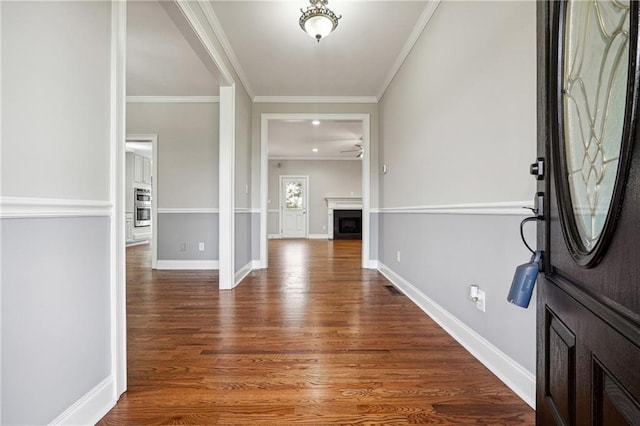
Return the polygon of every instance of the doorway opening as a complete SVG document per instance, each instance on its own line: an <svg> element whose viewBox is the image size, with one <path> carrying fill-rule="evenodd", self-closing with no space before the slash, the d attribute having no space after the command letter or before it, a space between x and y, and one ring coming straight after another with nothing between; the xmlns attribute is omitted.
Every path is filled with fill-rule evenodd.
<svg viewBox="0 0 640 426"><path fill-rule="evenodd" d="M358 225L360 229L359 236L362 241L361 267L370 268L373 263L369 258L370 248L370 165L371 161L370 142L370 114L261 114L261 144L260 209L261 213L260 234L260 268L268 267L268 238L282 238L282 208L274 208L273 189L278 183L279 176L290 174L293 169L286 167L295 161L305 161L310 166L323 160L334 160L343 164L341 169L357 170L356 178L344 178L328 189L313 194L309 202L306 221L311 222L307 231L307 238L333 239L334 230L333 213L343 209L332 204L337 199L361 211ZM307 150L302 152L289 152L295 148L279 148L275 151L270 145L271 133L277 133L272 124L282 122L317 126L323 123L348 123L357 133L348 134L344 137L330 138L324 140L299 138L295 149ZM319 183L311 176L309 193L316 191ZM310 174L304 169L298 169L297 173Z"/></svg>
<svg viewBox="0 0 640 426"><path fill-rule="evenodd" d="M143 135L139 134L132 134L126 136L125 179L125 219L126 241L127 247L142 244L151 244L151 261L149 267L156 270L158 257L157 250L157 187L155 180L158 171L157 154L158 135L154 134Z"/></svg>

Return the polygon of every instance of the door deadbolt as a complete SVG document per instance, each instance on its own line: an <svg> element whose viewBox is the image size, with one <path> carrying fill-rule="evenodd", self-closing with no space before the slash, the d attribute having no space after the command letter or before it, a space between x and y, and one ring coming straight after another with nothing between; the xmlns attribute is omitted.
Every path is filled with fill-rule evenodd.
<svg viewBox="0 0 640 426"><path fill-rule="evenodd" d="M538 158L534 164L533 162L530 166L530 174L536 177L537 180L543 180L544 178L544 159L542 158Z"/></svg>

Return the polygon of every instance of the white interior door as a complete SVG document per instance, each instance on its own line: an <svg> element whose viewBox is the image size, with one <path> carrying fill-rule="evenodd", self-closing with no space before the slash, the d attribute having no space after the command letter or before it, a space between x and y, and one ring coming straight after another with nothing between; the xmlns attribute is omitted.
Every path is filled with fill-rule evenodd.
<svg viewBox="0 0 640 426"><path fill-rule="evenodd" d="M308 177L304 176L281 176L280 193L281 209L281 238L307 238L307 195Z"/></svg>

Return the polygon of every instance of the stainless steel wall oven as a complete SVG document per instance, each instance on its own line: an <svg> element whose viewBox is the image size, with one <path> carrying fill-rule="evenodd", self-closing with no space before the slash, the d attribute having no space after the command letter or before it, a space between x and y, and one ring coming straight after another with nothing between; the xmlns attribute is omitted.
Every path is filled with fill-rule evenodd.
<svg viewBox="0 0 640 426"><path fill-rule="evenodd" d="M139 188L134 188L134 207L135 211L134 218L134 227L141 227L150 226L151 222L151 192L149 189Z"/></svg>

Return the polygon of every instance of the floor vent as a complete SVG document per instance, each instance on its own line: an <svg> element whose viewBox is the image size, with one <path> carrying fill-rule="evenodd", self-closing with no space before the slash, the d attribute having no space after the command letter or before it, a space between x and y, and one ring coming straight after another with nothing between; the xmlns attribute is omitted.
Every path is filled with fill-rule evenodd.
<svg viewBox="0 0 640 426"><path fill-rule="evenodd" d="M385 287L389 293L390 293L393 295L402 295L402 292L398 290L395 286L391 285L386 285Z"/></svg>

